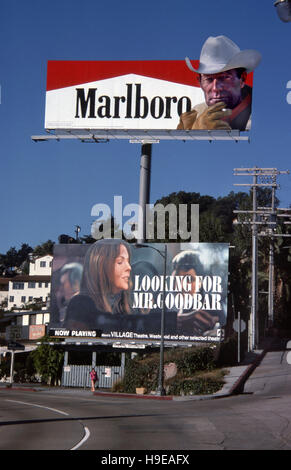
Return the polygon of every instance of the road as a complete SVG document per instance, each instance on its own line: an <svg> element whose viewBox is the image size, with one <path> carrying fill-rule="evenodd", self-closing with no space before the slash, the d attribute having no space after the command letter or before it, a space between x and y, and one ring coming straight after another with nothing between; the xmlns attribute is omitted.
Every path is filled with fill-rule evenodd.
<svg viewBox="0 0 291 470"><path fill-rule="evenodd" d="M291 365L287 362L287 351L275 351L266 354L261 364L250 377L242 394L219 399L194 401L163 401L116 397L93 396L89 391L80 391L76 390L31 392L11 389L0 391L0 450L7 450L169 450L291 450Z"/></svg>

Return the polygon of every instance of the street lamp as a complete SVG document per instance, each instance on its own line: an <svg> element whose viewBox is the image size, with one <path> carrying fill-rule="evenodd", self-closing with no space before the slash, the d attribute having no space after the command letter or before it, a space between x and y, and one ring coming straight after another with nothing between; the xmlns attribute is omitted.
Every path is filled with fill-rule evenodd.
<svg viewBox="0 0 291 470"><path fill-rule="evenodd" d="M160 353L159 376L158 381L158 394L165 397L166 393L164 386L164 350L165 316L165 281L166 277L167 257L167 244L164 245L164 252L161 251L154 246L141 243L137 243L134 245L138 248L150 248L155 250L161 255L164 260L164 276L162 286L163 286L162 291L163 298L162 301L161 324L161 330Z"/></svg>
<svg viewBox="0 0 291 470"><path fill-rule="evenodd" d="M291 20L291 0L277 0L276 2L275 0L274 6L276 7L277 13L281 21L286 22L290 22Z"/></svg>
<svg viewBox="0 0 291 470"><path fill-rule="evenodd" d="M79 234L81 230L81 227L78 225L74 226L77 228L75 230L76 236L77 243L79 240Z"/></svg>

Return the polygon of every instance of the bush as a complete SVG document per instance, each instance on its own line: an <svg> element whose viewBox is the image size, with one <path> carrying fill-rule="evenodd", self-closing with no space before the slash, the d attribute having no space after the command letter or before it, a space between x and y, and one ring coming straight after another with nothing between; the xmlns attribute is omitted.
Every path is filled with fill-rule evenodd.
<svg viewBox="0 0 291 470"><path fill-rule="evenodd" d="M168 362L175 362L180 373L181 373L185 376L190 376L198 371L207 370L212 370L215 365L214 350L209 347L192 347L188 349L183 349L177 350L171 361L171 355L169 353Z"/></svg>
<svg viewBox="0 0 291 470"><path fill-rule="evenodd" d="M158 384L159 362L159 357L155 353L153 356L141 360L137 358L128 361L125 368L125 372L123 380L119 386L123 389L121 390L128 393L135 393L137 387L144 387L146 390L146 392L157 389Z"/></svg>
<svg viewBox="0 0 291 470"><path fill-rule="evenodd" d="M198 377L191 379L177 380L173 381L167 388L167 393L170 395L191 395L210 394L214 393L218 391L222 388L224 382L222 378L220 380L219 378L215 379L204 377Z"/></svg>
<svg viewBox="0 0 291 470"><path fill-rule="evenodd" d="M211 371L215 366L214 349L208 346L194 347L189 348L173 349L165 352L164 357L164 364L175 362L178 371L176 377L164 382L168 394L182 394L211 393L220 389L224 381L209 378L207 379L199 377L193 378L194 375L201 371ZM143 358L135 358L126 362L124 379L113 386L113 391L129 393L135 393L137 387L144 387L147 393L157 390L158 386L159 368L159 353L153 353Z"/></svg>

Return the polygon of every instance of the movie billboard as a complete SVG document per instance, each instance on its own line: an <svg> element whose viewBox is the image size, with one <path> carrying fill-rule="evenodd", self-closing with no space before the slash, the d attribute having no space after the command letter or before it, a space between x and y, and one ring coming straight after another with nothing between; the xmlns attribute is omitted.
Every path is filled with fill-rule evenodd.
<svg viewBox="0 0 291 470"><path fill-rule="evenodd" d="M45 129L85 130L238 130L242 131L249 130L251 126L251 118L253 71L260 61L260 54L253 50L242 50L226 36L208 37L201 50L200 60L187 60L139 61L48 61L45 120Z"/></svg>
<svg viewBox="0 0 291 470"><path fill-rule="evenodd" d="M161 338L161 318L163 312L165 321L165 340L175 342L222 341L227 318L227 301L229 245L220 243L153 243L145 245L131 244L119 239L104 239L88 245L77 244L55 245L54 252L52 277L50 335L63 338L70 337L99 338L110 340L125 340L150 343Z"/></svg>

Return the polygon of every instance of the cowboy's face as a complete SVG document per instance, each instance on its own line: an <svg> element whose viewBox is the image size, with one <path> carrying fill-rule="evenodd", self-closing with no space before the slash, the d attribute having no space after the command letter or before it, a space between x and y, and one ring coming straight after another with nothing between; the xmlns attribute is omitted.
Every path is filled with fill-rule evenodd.
<svg viewBox="0 0 291 470"><path fill-rule="evenodd" d="M200 283L198 279L197 281L197 276L196 271L192 268L191 268L187 270L179 269L176 274L183 277L188 276L190 282L189 283L190 290L186 292L193 295L194 293L198 292L200 288Z"/></svg>
<svg viewBox="0 0 291 470"><path fill-rule="evenodd" d="M241 101L241 91L245 84L245 73L242 74L241 78L239 78L235 69L232 69L227 71L215 74L200 74L200 84L205 96L206 105L210 106L215 104L219 102L224 102L227 108L232 109L238 105Z"/></svg>

